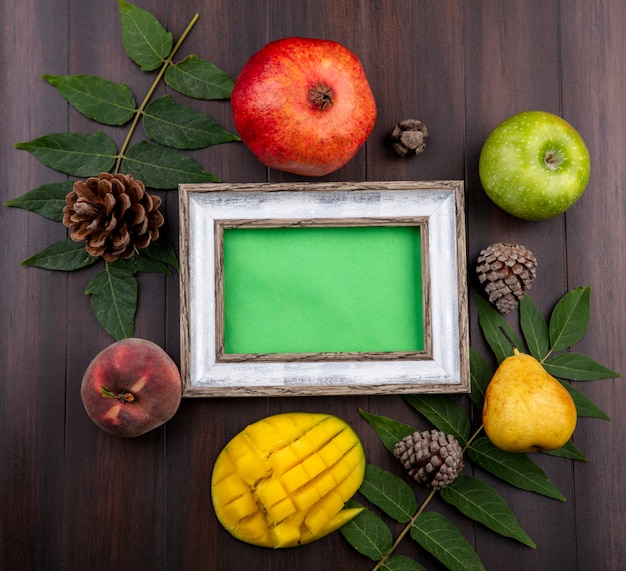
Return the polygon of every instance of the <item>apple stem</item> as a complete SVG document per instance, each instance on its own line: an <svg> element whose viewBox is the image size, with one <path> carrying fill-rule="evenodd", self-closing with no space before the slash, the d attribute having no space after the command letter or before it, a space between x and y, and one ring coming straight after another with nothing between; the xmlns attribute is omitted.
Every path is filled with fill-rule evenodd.
<svg viewBox="0 0 626 571"><path fill-rule="evenodd" d="M102 390L102 398L114 398L118 400L122 403L127 402L129 403L135 400L133 393L126 391L122 391L116 394L111 390L103 385Z"/></svg>
<svg viewBox="0 0 626 571"><path fill-rule="evenodd" d="M333 105L334 92L333 92L332 88L321 82L320 82L309 90L308 99L318 110L322 111L329 106Z"/></svg>
<svg viewBox="0 0 626 571"><path fill-rule="evenodd" d="M548 169L552 170L556 170L563 162L563 156L558 151L554 150L549 150L551 151L547 151L544 157L544 162Z"/></svg>

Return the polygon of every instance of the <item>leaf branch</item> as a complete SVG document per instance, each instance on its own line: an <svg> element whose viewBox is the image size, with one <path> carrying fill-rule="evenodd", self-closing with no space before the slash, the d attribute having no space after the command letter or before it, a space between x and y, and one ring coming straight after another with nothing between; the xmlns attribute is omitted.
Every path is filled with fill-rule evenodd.
<svg viewBox="0 0 626 571"><path fill-rule="evenodd" d="M122 161L141 117L145 109L162 79L168 67L170 66L175 55L180 48L199 18L199 14L196 13L185 29L161 67L154 81L140 105L136 111L127 135L117 156L114 171L116 174L118 172Z"/></svg>
<svg viewBox="0 0 626 571"><path fill-rule="evenodd" d="M433 489L423 502L416 512L412 517L405 527L400 533L392 545L391 548L377 564L372 571L380 571L387 560L392 554L396 548L411 529L417 519L423 512L438 491ZM463 447L462 452L465 453L475 439L479 436L483 429L482 424L471 436Z"/></svg>

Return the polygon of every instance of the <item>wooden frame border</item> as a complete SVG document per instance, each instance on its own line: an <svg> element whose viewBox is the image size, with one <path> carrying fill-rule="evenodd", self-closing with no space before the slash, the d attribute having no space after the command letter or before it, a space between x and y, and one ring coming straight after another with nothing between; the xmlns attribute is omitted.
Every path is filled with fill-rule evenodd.
<svg viewBox="0 0 626 571"><path fill-rule="evenodd" d="M463 181L435 181L427 182L189 184L180 185L180 212L181 368L185 397L219 396L364 394L469 392L470 388ZM399 353L322 353L223 355L223 279L221 249L223 228L311 226L364 226L368 225L419 225L422 233L422 281L424 316L424 351Z"/></svg>
<svg viewBox="0 0 626 571"><path fill-rule="evenodd" d="M229 354L225 353L223 279L223 229L244 228L344 227L385 226L418 226L420 230L420 237L422 268L429 267L428 258L429 254L428 243L428 219L424 217L386 218L356 218L336 220L331 218L313 219L215 220L215 254L216 266L215 270L216 286L216 362L245 362L258 361L279 362L377 360L420 359L432 358L432 333L430 313L430 305L424 295L422 301L424 312L424 351L388 352L334 352ZM425 275L422 282L423 293L429 291L428 275Z"/></svg>

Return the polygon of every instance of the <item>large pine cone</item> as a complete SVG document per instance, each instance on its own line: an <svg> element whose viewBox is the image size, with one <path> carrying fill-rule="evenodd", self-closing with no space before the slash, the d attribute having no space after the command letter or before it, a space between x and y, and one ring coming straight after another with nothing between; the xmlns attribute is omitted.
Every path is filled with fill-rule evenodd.
<svg viewBox="0 0 626 571"><path fill-rule="evenodd" d="M489 297L489 301L503 314L507 313L512 309L516 307L525 294L529 290L536 275L537 263L535 256L524 245L508 243L495 243L481 251L477 261L476 270L480 281Z"/></svg>
<svg viewBox="0 0 626 571"><path fill-rule="evenodd" d="M71 239L77 242L85 242L86 251L93 256L100 256L107 262L130 258L140 249L144 248L159 237L159 227L164 223L164 218L158 209L162 202L160 197L148 194L143 183L127 174L100 173L97 177L91 177L84 181L75 181L73 189L66 197L66 205L63 211L63 224L71 229Z"/></svg>
<svg viewBox="0 0 626 571"><path fill-rule="evenodd" d="M464 466L461 446L453 435L447 435L443 432L434 429L429 431L415 432L394 445L394 456L400 460L409 473L416 481L438 490L443 488L453 482L462 470Z"/></svg>

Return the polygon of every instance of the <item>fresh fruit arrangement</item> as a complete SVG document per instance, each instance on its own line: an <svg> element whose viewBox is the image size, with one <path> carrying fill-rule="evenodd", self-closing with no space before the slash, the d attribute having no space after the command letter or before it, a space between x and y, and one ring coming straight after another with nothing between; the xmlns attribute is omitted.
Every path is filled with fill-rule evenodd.
<svg viewBox="0 0 626 571"><path fill-rule="evenodd" d="M403 399L435 428L424 430L360 410L385 447L405 466L411 482L367 463L358 435L344 420L328 414L298 412L273 415L249 425L226 444L214 463L211 481L212 501L218 520L235 538L261 547L284 548L312 542L338 529L358 552L377 562L375 569L421 569L416 562L393 551L406 535L450 569L484 569L478 554L451 521L426 507L436 496L492 531L531 547L536 547L495 487L461 471L470 462L506 483L556 500L566 500L528 453L540 451L575 460L587 460L570 440L580 417L610 418L575 387L575 382L615 378L619 374L570 349L585 335L590 316L590 288L576 288L561 297L547 321L526 295L536 275L536 258L523 246L509 242L493 244L481 252L476 270L490 300L475 296L481 330L498 363L496 373L474 349L470 349L473 416L450 395L407 395ZM58 133L15 144L51 168L81 180L46 184L6 203L66 224L73 236L53 244L22 263L51 270L74 271L102 261L105 267L86 286L98 321L116 341L96 355L83 375L80 394L85 410L98 428L120 437L137 437L169 421L179 408L183 389L177 366L162 348L148 340L133 338L138 272L169 272L178 265L172 244L154 243L164 229L159 197L145 192L146 188L172 190L181 182L213 182L219 180L183 152L239 140L208 117L168 96L152 99L161 79L178 94L195 99L231 99L233 120L243 142L264 166L303 176L324 176L348 164L372 133L377 115L376 103L360 59L346 47L331 40L293 37L271 42L250 57L235 82L212 63L191 55L176 63L172 60L198 18L193 18L176 44L152 14L124 0L118 0L126 54L145 72L160 70L150 90L139 103L127 86L94 76L43 76L75 110L94 122L115 127L130 126L120 150L106 134ZM480 179L487 196L503 210L524 220L543 220L567 211L584 193L590 174L590 154L580 134L561 117L542 111L528 111L508 118L494 129L482 147L478 166ZM429 132L420 120L399 121L391 135L395 152L402 157L423 153ZM357 491L389 518L406 525L396 540L380 516L353 500ZM501 315L519 307L521 342ZM412 487L417 482L431 489L419 507ZM147 139L130 145L140 119ZM484 425L473 428L472 418L481 418Z"/></svg>
<svg viewBox="0 0 626 571"><path fill-rule="evenodd" d="M261 163L274 169L306 176L320 176L328 174L345 165L356 153L370 135L376 119L376 103L361 63L353 52L337 42L320 39L291 37L269 43L250 58L241 71L235 83L231 96L231 104L235 126L244 142Z"/></svg>
<svg viewBox="0 0 626 571"><path fill-rule="evenodd" d="M227 444L215 462L211 484L214 509L221 524L236 538L255 545L276 548L290 547L311 542L332 532L357 515L362 509L344 509L344 505L357 491L363 480L365 468L365 456L359 437L345 421L327 414L303 413L284 413L265 418L248 426Z"/></svg>
<svg viewBox="0 0 626 571"><path fill-rule="evenodd" d="M179 407L182 395L182 386L180 373L175 363L163 349L151 341L138 338L128 338L109 345L92 360L84 374L81 385L81 397L86 411L95 424L103 430L112 434L123 437L137 437L163 424L173 417Z"/></svg>

